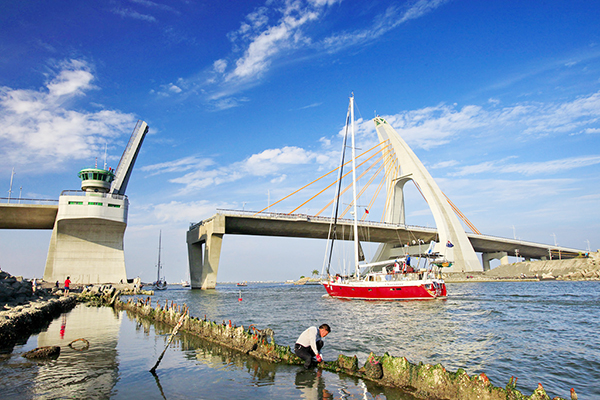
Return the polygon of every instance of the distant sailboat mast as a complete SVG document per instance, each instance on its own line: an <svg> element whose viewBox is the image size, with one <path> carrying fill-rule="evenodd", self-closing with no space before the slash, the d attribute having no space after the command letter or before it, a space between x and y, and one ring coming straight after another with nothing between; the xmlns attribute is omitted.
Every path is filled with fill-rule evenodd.
<svg viewBox="0 0 600 400"><path fill-rule="evenodd" d="M159 239L158 258L157 277L157 283L160 282L161 263L161 232L163 231L159 231Z"/></svg>

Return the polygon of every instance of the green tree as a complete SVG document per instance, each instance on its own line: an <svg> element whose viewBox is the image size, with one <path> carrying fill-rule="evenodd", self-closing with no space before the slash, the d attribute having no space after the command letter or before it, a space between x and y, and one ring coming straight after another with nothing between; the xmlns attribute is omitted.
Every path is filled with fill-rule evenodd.
<svg viewBox="0 0 600 400"><path fill-rule="evenodd" d="M315 270L312 271L312 275L314 276L318 276L319 275L319 271L315 269Z"/></svg>

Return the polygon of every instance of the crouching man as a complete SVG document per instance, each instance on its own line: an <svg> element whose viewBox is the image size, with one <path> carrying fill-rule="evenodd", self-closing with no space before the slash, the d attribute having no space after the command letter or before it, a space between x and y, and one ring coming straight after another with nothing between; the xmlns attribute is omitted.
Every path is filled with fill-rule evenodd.
<svg viewBox="0 0 600 400"><path fill-rule="evenodd" d="M322 324L318 329L314 326L308 328L300 335L295 344L294 351L297 356L305 361L304 366L305 369L310 369L314 356L317 362L322 362L322 357L320 351L324 344L322 339L328 335L331 331L328 324Z"/></svg>

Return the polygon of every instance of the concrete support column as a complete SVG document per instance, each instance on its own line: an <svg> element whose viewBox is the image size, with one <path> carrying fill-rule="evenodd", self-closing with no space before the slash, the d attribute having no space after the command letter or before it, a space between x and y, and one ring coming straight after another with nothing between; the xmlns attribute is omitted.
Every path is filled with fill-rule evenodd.
<svg viewBox="0 0 600 400"><path fill-rule="evenodd" d="M127 276L125 266L123 238L127 223L128 200L123 196L114 197L110 195L102 194L89 195L82 193L78 195L61 195L59 199L59 206L50 242L43 279L50 282L63 282L69 275L71 282L81 284L94 284L127 282Z"/></svg>
<svg viewBox="0 0 600 400"><path fill-rule="evenodd" d="M198 226L188 231L187 235L188 251L188 256L191 285L191 289L214 289L216 285L220 256L222 242L225 231L225 217L222 215L217 215L210 220L204 221Z"/></svg>
<svg viewBox="0 0 600 400"><path fill-rule="evenodd" d="M483 267L484 271L489 271L490 269L490 260L495 259L500 259L502 265L508 264L508 253L506 252L496 252L492 253L482 253L482 257Z"/></svg>

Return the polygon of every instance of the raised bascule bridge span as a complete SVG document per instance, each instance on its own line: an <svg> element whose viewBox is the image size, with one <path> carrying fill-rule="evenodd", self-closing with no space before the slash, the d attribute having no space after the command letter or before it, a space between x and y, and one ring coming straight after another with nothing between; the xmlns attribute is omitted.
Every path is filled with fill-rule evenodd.
<svg viewBox="0 0 600 400"><path fill-rule="evenodd" d="M94 166L80 170L78 176L81 180L81 190L63 190L58 200L49 200L10 198L0 199L0 229L47 229L52 231L43 279L50 282L63 281L68 275L73 283L89 284L125 282L127 278L125 264L123 239L127 221L129 203L125 191L141 146L149 126L141 120L136 124L116 170L111 168Z"/></svg>

